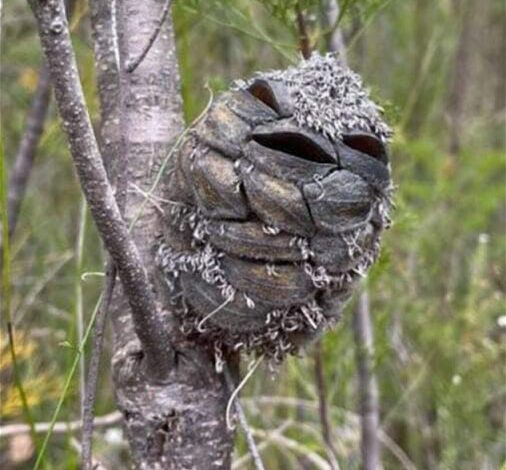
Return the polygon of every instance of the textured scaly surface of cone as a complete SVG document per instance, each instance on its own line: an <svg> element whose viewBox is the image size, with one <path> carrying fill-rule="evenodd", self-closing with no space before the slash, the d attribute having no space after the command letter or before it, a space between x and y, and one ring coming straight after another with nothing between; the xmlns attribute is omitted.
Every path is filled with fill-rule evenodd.
<svg viewBox="0 0 506 470"><path fill-rule="evenodd" d="M316 55L287 70L259 73L249 81L239 81L213 103L204 119L192 130L178 152L171 169L164 238L158 247L157 262L174 302L181 330L190 338L214 346L219 369L223 350L230 349L263 354L275 361L280 361L320 335L337 321L359 279L365 275L378 256L381 232L390 225L389 213L392 188L387 143L392 133L381 117L381 111L371 100L359 77L332 55Z"/></svg>

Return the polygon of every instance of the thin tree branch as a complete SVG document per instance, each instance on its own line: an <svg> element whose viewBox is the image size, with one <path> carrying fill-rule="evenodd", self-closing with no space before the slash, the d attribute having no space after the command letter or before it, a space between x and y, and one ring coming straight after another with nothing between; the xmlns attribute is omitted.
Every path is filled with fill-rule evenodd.
<svg viewBox="0 0 506 470"><path fill-rule="evenodd" d="M231 470L237 470L241 468L249 462L253 457L252 453L249 450L247 453L239 457L233 461L231 466ZM268 433L271 434L283 434L286 429L293 425L293 420L286 420L279 426L273 430ZM271 443L271 438L266 438L257 446L259 451L264 449L268 447Z"/></svg>
<svg viewBox="0 0 506 470"><path fill-rule="evenodd" d="M26 125L17 150L9 181L8 204L9 235L12 239L16 227L22 200L25 193L27 184L42 133L49 106L51 93L51 83L49 71L46 65L44 64L40 67L37 85L26 120Z"/></svg>
<svg viewBox="0 0 506 470"><path fill-rule="evenodd" d="M44 62L40 67L38 75L38 80L35 92L32 99L25 126L14 161L14 163L9 181L8 204L9 237L12 239L15 231L22 203L37 151L38 147L44 128L44 124L47 117L51 95L51 83L50 74L46 64ZM70 18L75 3L71 0L66 0L67 14Z"/></svg>
<svg viewBox="0 0 506 470"><path fill-rule="evenodd" d="M331 28L330 32L327 39L327 47L329 51L337 52L343 61L346 61L346 50L343 36L339 24L347 8L346 3L341 10L338 3L336 0L326 0L325 9L324 13L326 26Z"/></svg>
<svg viewBox="0 0 506 470"><path fill-rule="evenodd" d="M108 263L107 275L102 302L95 322L92 350L86 384L86 391L83 406L82 449L81 456L82 466L84 470L92 470L92 438L94 423L94 406L96 395L98 377L100 360L102 350L104 333L107 320L107 316L113 295L116 279L116 269L109 258Z"/></svg>
<svg viewBox="0 0 506 470"><path fill-rule="evenodd" d="M71 152L81 185L100 235L117 268L126 295L131 306L135 329L142 346L148 375L157 382L166 380L171 369L173 357L167 330L164 326L153 293L152 288L138 250L121 215L106 173L93 131L82 91L62 0L48 0L42 3L35 0L28 0L36 16L41 41L48 63L55 91L55 97L69 143Z"/></svg>
<svg viewBox="0 0 506 470"><path fill-rule="evenodd" d="M318 406L320 423L323 440L328 448L330 455L332 458L332 465L333 469L338 468L337 459L337 453L333 444L329 415L326 396L326 382L323 367L323 363L321 341L318 341L315 345L314 356L316 387L318 398Z"/></svg>
<svg viewBox="0 0 506 470"><path fill-rule="evenodd" d="M362 441L361 447L364 470L377 470L382 468L381 462L379 436L379 392L374 372L373 359L374 352L373 345L374 341L369 306L369 298L365 289L359 297L353 320L353 326L356 348L357 364L359 380L359 388Z"/></svg>
<svg viewBox="0 0 506 470"><path fill-rule="evenodd" d="M159 34L163 24L167 18L170 8L171 4L171 0L165 0L165 3L160 20L153 31L147 43L137 58L125 64L125 69L128 73L132 73L141 63L144 59L154 43Z"/></svg>
<svg viewBox="0 0 506 470"><path fill-rule="evenodd" d="M474 22L475 18L473 14L473 3L468 1L459 1L453 0L453 7L455 16L460 16L461 28L456 49L452 74L449 90L448 105L448 113L450 124L450 136L449 151L451 155L458 156L461 147L463 130L463 123L465 116L465 111L464 107L468 93L469 85L469 71L472 53L471 46L473 43Z"/></svg>
<svg viewBox="0 0 506 470"><path fill-rule="evenodd" d="M73 253L70 251L66 251L53 257L54 262L50 268L49 266L43 276L38 278L33 286L24 296L22 303L16 307L16 314L14 320L14 326L20 325L27 313L37 301L40 293L49 285L59 272L73 257Z"/></svg>
<svg viewBox="0 0 506 470"><path fill-rule="evenodd" d="M280 433L254 429L252 431L254 435L264 439L268 439L279 446L289 449L299 455L303 456L316 468L320 470L332 470L328 462L325 460L318 454L314 452L308 447L293 439L287 437Z"/></svg>
<svg viewBox="0 0 506 470"><path fill-rule="evenodd" d="M0 438L12 436L20 434L25 434L30 432L30 427L28 424L20 423L14 423L0 426ZM95 418L95 427L107 427L119 424L122 420L122 414L118 411L114 411L114 412ZM58 434L64 434L69 432L76 431L82 428L82 423L81 419L68 422L58 422L54 424L53 433ZM35 424L35 433L45 433L50 429L51 423L49 422L39 422Z"/></svg>
<svg viewBox="0 0 506 470"><path fill-rule="evenodd" d="M318 403L308 400L282 396L256 396L256 397L243 399L244 404L255 407L259 405L292 407L294 408L303 407L312 411L317 411L319 407ZM379 441L396 457L406 470L416 470L416 467L403 450L384 430L379 429ZM332 406L333 413L338 413L343 416L345 423L349 424L352 430L359 424L360 416L348 410ZM259 448L263 448L263 442L259 444Z"/></svg>
<svg viewBox="0 0 506 470"><path fill-rule="evenodd" d="M101 461L93 457L92 456L91 462L91 466L92 470L108 470ZM83 449L82 445L75 437L71 437L70 440L70 445L75 449L78 454L82 454L82 449Z"/></svg>
<svg viewBox="0 0 506 470"><path fill-rule="evenodd" d="M305 17L299 2L298 1L296 8L296 14L297 24L299 32L299 37L300 51L305 59L310 58L311 54L311 48L307 26Z"/></svg>
<svg viewBox="0 0 506 470"><path fill-rule="evenodd" d="M117 178L116 200L121 214L123 215L126 201L127 167L125 159L120 159L118 153L119 126L118 122L119 108L118 102L119 90L119 50L115 18L116 12L113 3L107 0L90 0L92 32L93 30L95 63L97 74L97 85L100 103L100 133L101 137L100 148L102 155L108 154L108 159L104 160L110 182ZM106 271L107 275L104 290L104 301L98 314L94 327L93 337L83 415L82 447L81 458L82 468L86 470L93 467L92 451L93 441L94 409L103 343L103 339L116 284L117 270L110 256L107 261Z"/></svg>
<svg viewBox="0 0 506 470"><path fill-rule="evenodd" d="M239 422L243 430L250 453L256 469L259 470L265 470L260 454L255 442L252 431L248 424L247 419L238 397L236 397L234 401L234 406L239 419ZM224 365L224 375L230 395L232 396L236 386L233 379L227 364Z"/></svg>
<svg viewBox="0 0 506 470"><path fill-rule="evenodd" d="M384 432L380 431L379 435L379 439L381 442L402 465L405 470L417 470L416 466L409 457L399 445L388 435Z"/></svg>

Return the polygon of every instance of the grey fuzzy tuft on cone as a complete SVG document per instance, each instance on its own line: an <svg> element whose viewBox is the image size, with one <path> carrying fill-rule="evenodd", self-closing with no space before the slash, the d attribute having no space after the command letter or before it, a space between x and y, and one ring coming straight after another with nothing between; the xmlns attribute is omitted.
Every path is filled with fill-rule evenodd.
<svg viewBox="0 0 506 470"><path fill-rule="evenodd" d="M385 142L389 141L394 133L381 117L382 109L370 99L369 92L363 85L362 78L339 59L336 54L330 53L322 56L318 53L313 53L309 59L303 60L296 66L291 66L284 70L279 70L257 73L253 79L247 81L237 80L233 86L242 89L247 89L256 78L268 79L282 83L287 86L293 101L293 114L299 126L309 128L321 133L332 140L340 139L344 132L359 130L373 133Z"/></svg>

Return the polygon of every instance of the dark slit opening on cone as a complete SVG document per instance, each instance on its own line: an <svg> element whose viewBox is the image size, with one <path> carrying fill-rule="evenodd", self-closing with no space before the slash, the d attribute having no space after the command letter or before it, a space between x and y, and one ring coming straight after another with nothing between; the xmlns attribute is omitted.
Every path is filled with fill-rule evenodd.
<svg viewBox="0 0 506 470"><path fill-rule="evenodd" d="M296 132L284 131L280 131L267 134L259 134L253 135L253 140L265 147L285 153L299 158L305 160L318 163L336 163L335 158L330 155L319 145L307 136L301 134Z"/></svg>
<svg viewBox="0 0 506 470"><path fill-rule="evenodd" d="M256 79L248 89L249 93L276 112L281 117L290 117L293 113L293 108L290 95L288 89L282 83L270 80Z"/></svg>
<svg viewBox="0 0 506 470"><path fill-rule="evenodd" d="M388 156L386 148L382 141L379 138L372 134L364 132L350 132L349 134L345 134L341 137L344 144L353 149L368 155L382 162L386 165L388 164Z"/></svg>

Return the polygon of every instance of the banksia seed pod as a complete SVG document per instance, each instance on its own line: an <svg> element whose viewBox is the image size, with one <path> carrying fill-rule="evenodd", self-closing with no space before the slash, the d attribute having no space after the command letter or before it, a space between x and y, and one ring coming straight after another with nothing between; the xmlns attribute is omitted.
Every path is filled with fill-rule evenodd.
<svg viewBox="0 0 506 470"><path fill-rule="evenodd" d="M378 255L380 234L389 223L388 213L391 190L390 171L386 144L391 132L381 119L378 107L371 101L358 76L332 56L314 56L287 70L261 74L247 82L239 82L215 101L205 117L191 132L179 150L170 175L165 238L159 246L157 259L166 282L172 292L182 331L196 340L212 344L219 355L223 347L260 353L279 361L288 353L293 353L336 321L359 278L364 276Z"/></svg>

